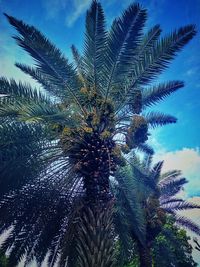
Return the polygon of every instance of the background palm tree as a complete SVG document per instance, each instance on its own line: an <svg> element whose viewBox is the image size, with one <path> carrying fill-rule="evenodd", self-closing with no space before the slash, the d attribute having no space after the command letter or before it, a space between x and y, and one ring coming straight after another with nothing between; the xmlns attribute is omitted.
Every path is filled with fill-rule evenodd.
<svg viewBox="0 0 200 267"><path fill-rule="evenodd" d="M176 170L161 174L163 162L159 162L152 167L152 156L146 156L142 162L135 154L129 160L129 164L118 171L115 176L117 182L112 183L116 198L116 205L115 222L116 228L122 248L122 257L127 258L130 251L130 235L135 242L137 242L139 257L140 255L140 265L143 267L147 266L148 267L152 266L152 245L155 239L162 230L167 218L167 215L171 215L174 219L175 223L188 229L200 236L200 227L188 218L179 215L177 211L200 208L200 206L186 201L177 196L183 187L187 182L187 180L181 176L181 172ZM124 254L126 250L127 254Z"/></svg>
<svg viewBox="0 0 200 267"><path fill-rule="evenodd" d="M11 25L19 32L14 38L21 47L32 56L35 61L34 68L17 62L17 67L37 81L42 86L42 90L34 89L29 85L9 80L4 77L0 78L0 94L4 95L0 101L0 115L2 123L0 127L1 141L0 145L2 153L1 158L0 197L1 233L12 226L12 232L3 245L3 251L10 249L10 266L16 265L25 254L26 256L26 265L35 257L39 266L49 250L49 266L53 266L61 253L60 267L70 260L72 244L77 246L78 266L112 266L112 232L108 230L112 222L112 207L113 199L109 186L109 176L115 174L117 167L125 165L124 153L136 148L149 152L153 151L144 143L148 138L149 125L163 125L177 121L174 117L158 113L142 114L144 108L152 105L183 86L183 82L175 81L149 87L147 86L165 69L176 54L195 34L195 25L189 25L179 29L167 36L159 39L161 31L158 24L147 33L143 32L147 14L146 10L138 4L131 4L113 23L110 29L106 30L104 13L100 3L93 1L86 15L86 27L84 47L82 54L72 45L74 63L70 63L61 52L38 30L11 16L5 14ZM86 236L90 236L90 240L86 240Z"/></svg>

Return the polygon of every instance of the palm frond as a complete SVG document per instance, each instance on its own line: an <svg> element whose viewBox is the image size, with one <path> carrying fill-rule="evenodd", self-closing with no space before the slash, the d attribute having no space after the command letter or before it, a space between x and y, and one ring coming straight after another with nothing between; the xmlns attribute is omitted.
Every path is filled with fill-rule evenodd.
<svg viewBox="0 0 200 267"><path fill-rule="evenodd" d="M69 213L71 204L67 196L59 183L51 184L51 185L43 181L43 182L26 186L18 192L13 193L13 195L9 195L1 201L0 209L1 217L1 223L5 221L11 225L15 222L13 230L11 234L2 246L2 250L5 251L12 246L10 257L10 262L11 266L16 266L16 265L26 253L26 263L29 264L35 255L39 262L43 260L52 242L62 228L63 220ZM37 255L36 251L40 254L41 255ZM5 203L6 205L6 213L5 210Z"/></svg>
<svg viewBox="0 0 200 267"><path fill-rule="evenodd" d="M177 121L177 119L173 116L165 114L158 112L150 112L145 115L145 119L146 118L148 124L153 128L155 128L159 126L163 126L169 124L178 122Z"/></svg>
<svg viewBox="0 0 200 267"><path fill-rule="evenodd" d="M150 173L151 180L152 178L155 182L157 186L157 182L158 183L161 172L163 165L164 161L159 161L161 162L156 163L153 167Z"/></svg>
<svg viewBox="0 0 200 267"><path fill-rule="evenodd" d="M138 150L145 153L145 154L149 155L153 155L154 153L154 151L152 147L147 144L143 143L145 144L139 144L137 147Z"/></svg>
<svg viewBox="0 0 200 267"><path fill-rule="evenodd" d="M166 172L162 174L161 174L160 178L160 182L158 183L163 183L168 182L171 178L172 180L174 179L181 175L181 171L179 170L172 170L167 172Z"/></svg>
<svg viewBox="0 0 200 267"><path fill-rule="evenodd" d="M189 219L183 216L180 216L176 214L176 223L181 226L189 230L190 230L198 235L200 235L200 228L197 224L193 222Z"/></svg>
<svg viewBox="0 0 200 267"><path fill-rule="evenodd" d="M10 101L12 100L14 101L15 99L19 101L21 100L26 101L28 102L33 101L37 103L50 103L50 99L46 96L40 92L36 89L34 89L28 84L24 84L20 82L18 83L13 79L11 79L9 80L3 77L1 77L0 80L0 94L4 94L5 96L0 98L0 103L2 103L4 99L6 99ZM8 101L6 102L7 104L8 102Z"/></svg>
<svg viewBox="0 0 200 267"><path fill-rule="evenodd" d="M101 4L94 0L90 8L87 12L86 19L86 28L84 48L84 55L82 60L84 65L84 72L86 73L88 82L90 86L94 86L94 90L97 91L101 89L101 79L100 81L102 71L102 67L104 60L105 53L104 53L106 41L106 34L105 23L104 12L102 8Z"/></svg>
<svg viewBox="0 0 200 267"><path fill-rule="evenodd" d="M43 73L49 77L51 84L57 87L61 90L61 96L63 92L63 90L67 100L72 101L77 104L81 111L85 113L79 99L78 93L79 95L80 84L74 68L63 55L60 50L53 45L48 39L35 28L24 23L24 22L6 14L5 14L10 24L16 28L20 35L14 37L19 45L31 55L35 59L37 68Z"/></svg>
<svg viewBox="0 0 200 267"><path fill-rule="evenodd" d="M49 76L41 72L38 68L34 68L24 64L18 63L16 63L15 66L19 68L22 71L27 74L40 84L50 96L52 95L55 97L63 99L65 96L65 91L63 90L61 91L59 87L56 85L52 85L51 80L50 82Z"/></svg>
<svg viewBox="0 0 200 267"><path fill-rule="evenodd" d="M173 196L177 194L183 187L183 185L185 185L188 181L187 182L186 178L181 177L179 178L178 178L174 180L169 180L168 184L167 182L161 184L160 182L159 186L161 193L161 197L164 198L168 198Z"/></svg>
<svg viewBox="0 0 200 267"><path fill-rule="evenodd" d="M145 88L142 92L142 104L143 108L152 106L153 105L162 100L184 86L184 83L181 81L170 81L170 82L158 84L159 85L148 88Z"/></svg>
<svg viewBox="0 0 200 267"><path fill-rule="evenodd" d="M176 55L193 37L196 33L195 25L189 25L180 28L169 35L163 38L159 41L157 43L150 52L148 51L144 54L142 59L133 66L132 75L133 79L130 86L130 89L135 87L139 85L145 85L150 82L156 77L165 69L166 69L170 62Z"/></svg>
<svg viewBox="0 0 200 267"><path fill-rule="evenodd" d="M175 201L171 202L173 201L166 203L162 204L162 208L166 210L171 210L176 211L181 210L196 209L200 209L200 205L199 205L189 202L181 200L182 201Z"/></svg>
<svg viewBox="0 0 200 267"><path fill-rule="evenodd" d="M39 156L45 151L49 152L49 158L51 152L55 150L56 146L56 143L52 142L50 134L46 130L45 128L40 125L27 125L23 123L12 122L11 124L3 123L0 127L0 162L1 160L0 169L1 176L0 179L0 195L7 193L10 190L14 188L18 188L24 184L28 180L30 181L36 177L40 171L44 168L46 164Z"/></svg>
<svg viewBox="0 0 200 267"><path fill-rule="evenodd" d="M87 88L87 82L85 76L85 72L83 64L83 58L79 53L78 49L74 46L76 45L72 45L71 48L73 56L74 61L75 63L79 78L82 82L85 88L86 86Z"/></svg>
<svg viewBox="0 0 200 267"><path fill-rule="evenodd" d="M108 79L106 83L106 96L112 93L111 92L113 84L121 78L125 76L129 70L130 65L132 61L136 55L135 53L137 45L140 43L142 31L144 24L146 20L146 10L142 8L139 4L132 4L125 10L121 17L115 19L111 27L110 31L108 35L108 47L106 53L105 64L105 68L108 74Z"/></svg>
<svg viewBox="0 0 200 267"><path fill-rule="evenodd" d="M114 191L116 195L117 207L117 209L116 214L117 218L122 220L127 221L129 229L133 234L133 231L135 236L143 245L145 242L146 226L145 222L144 211L141 206L141 204L138 196L139 192L138 189L138 185L139 181L137 179L138 177L132 175L132 174L129 169L128 170L126 167L117 172L115 177L118 183L118 187Z"/></svg>

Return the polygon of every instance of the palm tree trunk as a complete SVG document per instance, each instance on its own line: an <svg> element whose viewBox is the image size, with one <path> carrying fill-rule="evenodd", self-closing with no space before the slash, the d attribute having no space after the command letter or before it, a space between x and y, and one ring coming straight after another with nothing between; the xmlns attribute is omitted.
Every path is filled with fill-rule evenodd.
<svg viewBox="0 0 200 267"><path fill-rule="evenodd" d="M142 244L138 244L138 250L140 261L140 267L152 267L152 260L151 251L150 247L146 246L148 247L144 247Z"/></svg>
<svg viewBox="0 0 200 267"><path fill-rule="evenodd" d="M81 211L79 224L78 228L77 239L77 249L78 255L77 259L78 267L111 267L115 265L113 260L114 256L113 251L113 244L112 221L112 215L113 201L109 201L108 203L92 205L89 203L85 203L83 210Z"/></svg>

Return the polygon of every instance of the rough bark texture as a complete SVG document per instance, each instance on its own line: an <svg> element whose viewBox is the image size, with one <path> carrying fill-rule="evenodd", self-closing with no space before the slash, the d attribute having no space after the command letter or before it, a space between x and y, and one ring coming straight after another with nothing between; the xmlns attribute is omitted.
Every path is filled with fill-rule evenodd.
<svg viewBox="0 0 200 267"><path fill-rule="evenodd" d="M140 260L140 267L152 267L152 260L151 251L149 247L145 247L140 244L138 245L138 249Z"/></svg>
<svg viewBox="0 0 200 267"><path fill-rule="evenodd" d="M113 258L114 260L113 249L113 244L112 221L112 213L113 203L114 202L110 201L106 204L100 205L91 206L93 205L85 205L81 214L80 215L80 222L78 227L77 240L77 248L78 256L77 267L113 267L114 265Z"/></svg>

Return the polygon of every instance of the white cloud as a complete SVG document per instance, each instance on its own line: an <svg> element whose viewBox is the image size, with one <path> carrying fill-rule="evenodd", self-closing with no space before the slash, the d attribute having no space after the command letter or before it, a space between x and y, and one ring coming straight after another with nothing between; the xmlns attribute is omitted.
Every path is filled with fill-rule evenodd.
<svg viewBox="0 0 200 267"><path fill-rule="evenodd" d="M72 13L68 16L67 15L66 22L66 23L68 27L72 26L77 19L86 11L89 6L91 2L90 0L74 0L73 2L74 4Z"/></svg>
<svg viewBox="0 0 200 267"><path fill-rule="evenodd" d="M43 3L44 7L46 11L47 20L48 19L52 19L56 18L59 14L61 10L65 9L69 3L68 2L67 0L44 0Z"/></svg>
<svg viewBox="0 0 200 267"><path fill-rule="evenodd" d="M158 151L158 152L155 156L155 160L156 162L164 159L163 172L170 170L176 169L181 170L184 177L186 177L189 182L185 187L185 191L188 195L189 196L200 196L200 153L199 149L188 148L184 148L181 150L174 151L172 152Z"/></svg>
<svg viewBox="0 0 200 267"><path fill-rule="evenodd" d="M186 75L190 77L198 73L199 71L198 67L195 67L188 69L186 73Z"/></svg>
<svg viewBox="0 0 200 267"><path fill-rule="evenodd" d="M86 11L89 6L91 2L91 0L72 0L74 1L68 0L43 0L43 4L46 11L46 18L49 19L53 19L57 18L63 10L66 16L66 20L65 22L68 27L71 27L82 14Z"/></svg>

